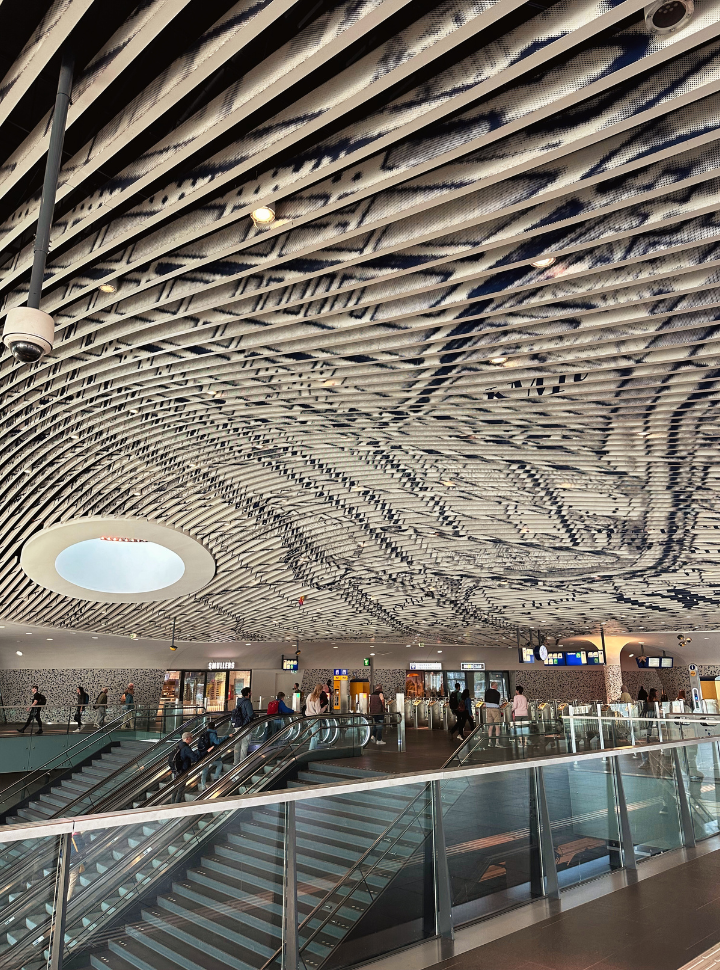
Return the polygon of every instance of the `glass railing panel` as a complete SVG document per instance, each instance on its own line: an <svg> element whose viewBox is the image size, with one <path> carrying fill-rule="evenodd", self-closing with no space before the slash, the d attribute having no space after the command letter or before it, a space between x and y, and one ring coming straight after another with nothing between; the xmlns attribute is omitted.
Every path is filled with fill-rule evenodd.
<svg viewBox="0 0 720 970"><path fill-rule="evenodd" d="M282 929L285 859L285 805L268 806L155 821L98 831L84 853L84 878L80 891L68 901L64 970L109 965L120 958L136 966L220 966L261 968L282 943ZM123 868L116 864L118 855L128 860Z"/></svg>
<svg viewBox="0 0 720 970"><path fill-rule="evenodd" d="M49 836L38 838L29 837L18 842L0 843L5 864L0 872L0 966L13 970L39 970L49 965L51 924L51 914L56 911L63 836ZM25 866L25 879L20 891L12 875L13 864L11 860L16 851L19 855L30 854L34 861L33 866ZM31 898L33 902L32 907L24 901Z"/></svg>
<svg viewBox="0 0 720 970"><path fill-rule="evenodd" d="M610 759L579 759L575 762L543 766L543 776L559 885L563 889L622 867L620 848L619 822L613 770Z"/></svg>
<svg viewBox="0 0 720 970"><path fill-rule="evenodd" d="M364 792L339 793L296 803L295 814L298 890L300 966L312 970L326 964L336 969L349 966L435 936L432 839L432 813L429 787L423 784L409 784ZM281 966L279 952L270 966L276 970Z"/></svg>
<svg viewBox="0 0 720 970"><path fill-rule="evenodd" d="M632 838L637 860L639 861L665 851L680 847L682 843L678 793L672 754L672 749L645 750L641 748L631 753L618 755L617 761L621 772Z"/></svg>
<svg viewBox="0 0 720 970"><path fill-rule="evenodd" d="M688 745L678 749L678 762L687 795L695 838L699 841L720 833L720 753L718 749L720 742L714 741L706 741L695 745Z"/></svg>
<svg viewBox="0 0 720 970"><path fill-rule="evenodd" d="M514 771L472 776L464 780L442 781L444 833L451 887L453 914L456 924L472 921L530 901L543 893L539 845L538 813L533 772L528 768Z"/></svg>

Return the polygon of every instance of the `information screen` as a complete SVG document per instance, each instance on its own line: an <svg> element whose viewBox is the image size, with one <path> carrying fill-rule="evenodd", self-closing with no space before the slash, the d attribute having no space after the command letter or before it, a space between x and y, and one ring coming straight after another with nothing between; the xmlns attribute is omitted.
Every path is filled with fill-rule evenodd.
<svg viewBox="0 0 720 970"><path fill-rule="evenodd" d="M584 649L579 651L565 651L566 664L569 666L581 666L587 664L587 653Z"/></svg>
<svg viewBox="0 0 720 970"><path fill-rule="evenodd" d="M292 659L283 659L282 664L282 669L285 671L290 671L297 672L299 668L299 661Z"/></svg>
<svg viewBox="0 0 720 970"><path fill-rule="evenodd" d="M600 650L595 651L587 651L587 664L592 665L605 664L604 651Z"/></svg>
<svg viewBox="0 0 720 970"><path fill-rule="evenodd" d="M661 659L663 658L657 657L648 657L648 668L659 668L661 665Z"/></svg>
<svg viewBox="0 0 720 970"><path fill-rule="evenodd" d="M661 668L673 668L673 657L661 657Z"/></svg>
<svg viewBox="0 0 720 970"><path fill-rule="evenodd" d="M461 662L461 671L485 671L485 663L479 662Z"/></svg>
<svg viewBox="0 0 720 970"><path fill-rule="evenodd" d="M557 666L565 666L566 664L565 654L562 652L556 652L552 653L549 653L547 658L544 665Z"/></svg>
<svg viewBox="0 0 720 970"><path fill-rule="evenodd" d="M532 647L521 647L519 650L519 659L520 663L531 664L535 662L534 651Z"/></svg>
<svg viewBox="0 0 720 970"><path fill-rule="evenodd" d="M408 665L411 671L442 671L442 662L412 662Z"/></svg>

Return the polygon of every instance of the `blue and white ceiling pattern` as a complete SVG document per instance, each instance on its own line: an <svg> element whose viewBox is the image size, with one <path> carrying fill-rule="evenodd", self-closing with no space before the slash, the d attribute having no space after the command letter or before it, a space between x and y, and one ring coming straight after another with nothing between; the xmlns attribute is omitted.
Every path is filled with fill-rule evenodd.
<svg viewBox="0 0 720 970"><path fill-rule="evenodd" d="M63 43L75 42L77 67L42 306L56 318L56 349L38 365L19 367L5 350L0 365L1 528L0 587L4 615L13 620L164 637L177 616L182 639L376 637L514 642L516 625L570 635L603 620L652 630L707 625L720 615L718 480L720 318L720 0L700 0L682 29L660 35L648 30L643 2L571 0L546 6L510 0L424 4L395 0L321 4L268 0L216 3L217 21L206 24L209 5L186 0L141 0L103 40L95 21L102 0L57 0L23 41L0 87L0 132L13 132L0 172L1 286L5 310L26 299L52 95L49 85ZM219 566L208 588L171 604L83 604L34 587L18 567L19 550L38 529L77 515L140 515L179 527L205 542ZM261 204L275 207L275 222L262 229L249 216ZM147 70L150 51L158 70L138 91L132 77ZM17 117L30 104L30 121L18 138Z"/></svg>

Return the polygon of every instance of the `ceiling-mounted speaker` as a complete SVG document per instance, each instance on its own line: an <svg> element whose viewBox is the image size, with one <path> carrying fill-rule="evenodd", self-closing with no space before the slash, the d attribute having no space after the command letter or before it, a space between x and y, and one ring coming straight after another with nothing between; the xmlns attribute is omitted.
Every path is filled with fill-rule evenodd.
<svg viewBox="0 0 720 970"><path fill-rule="evenodd" d="M694 0L655 0L655 2L645 7L645 23L649 32L660 35L669 34L679 30L686 26L694 14Z"/></svg>

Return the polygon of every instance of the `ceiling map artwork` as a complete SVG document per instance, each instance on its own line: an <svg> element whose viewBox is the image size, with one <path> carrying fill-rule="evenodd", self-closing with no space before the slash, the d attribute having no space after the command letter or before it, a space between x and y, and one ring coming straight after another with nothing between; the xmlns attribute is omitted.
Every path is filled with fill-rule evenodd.
<svg viewBox="0 0 720 970"><path fill-rule="evenodd" d="M32 3L0 3L0 297L3 314L26 303L61 55L72 46L74 73L41 306L55 321L55 347L36 364L19 364L5 346L0 361L0 589L5 617L17 622L168 638L174 618L184 641L436 637L448 642L515 644L517 626L569 636L605 623L656 630L716 624L720 616L720 89L720 0L676 4L683 18L667 27L669 5L622 0L427 2L408 0L202 0L61 0ZM34 584L19 564L25 542L56 523L89 516L136 517L170 526L201 542L215 560L215 575L202 589L164 602L85 602Z"/></svg>

